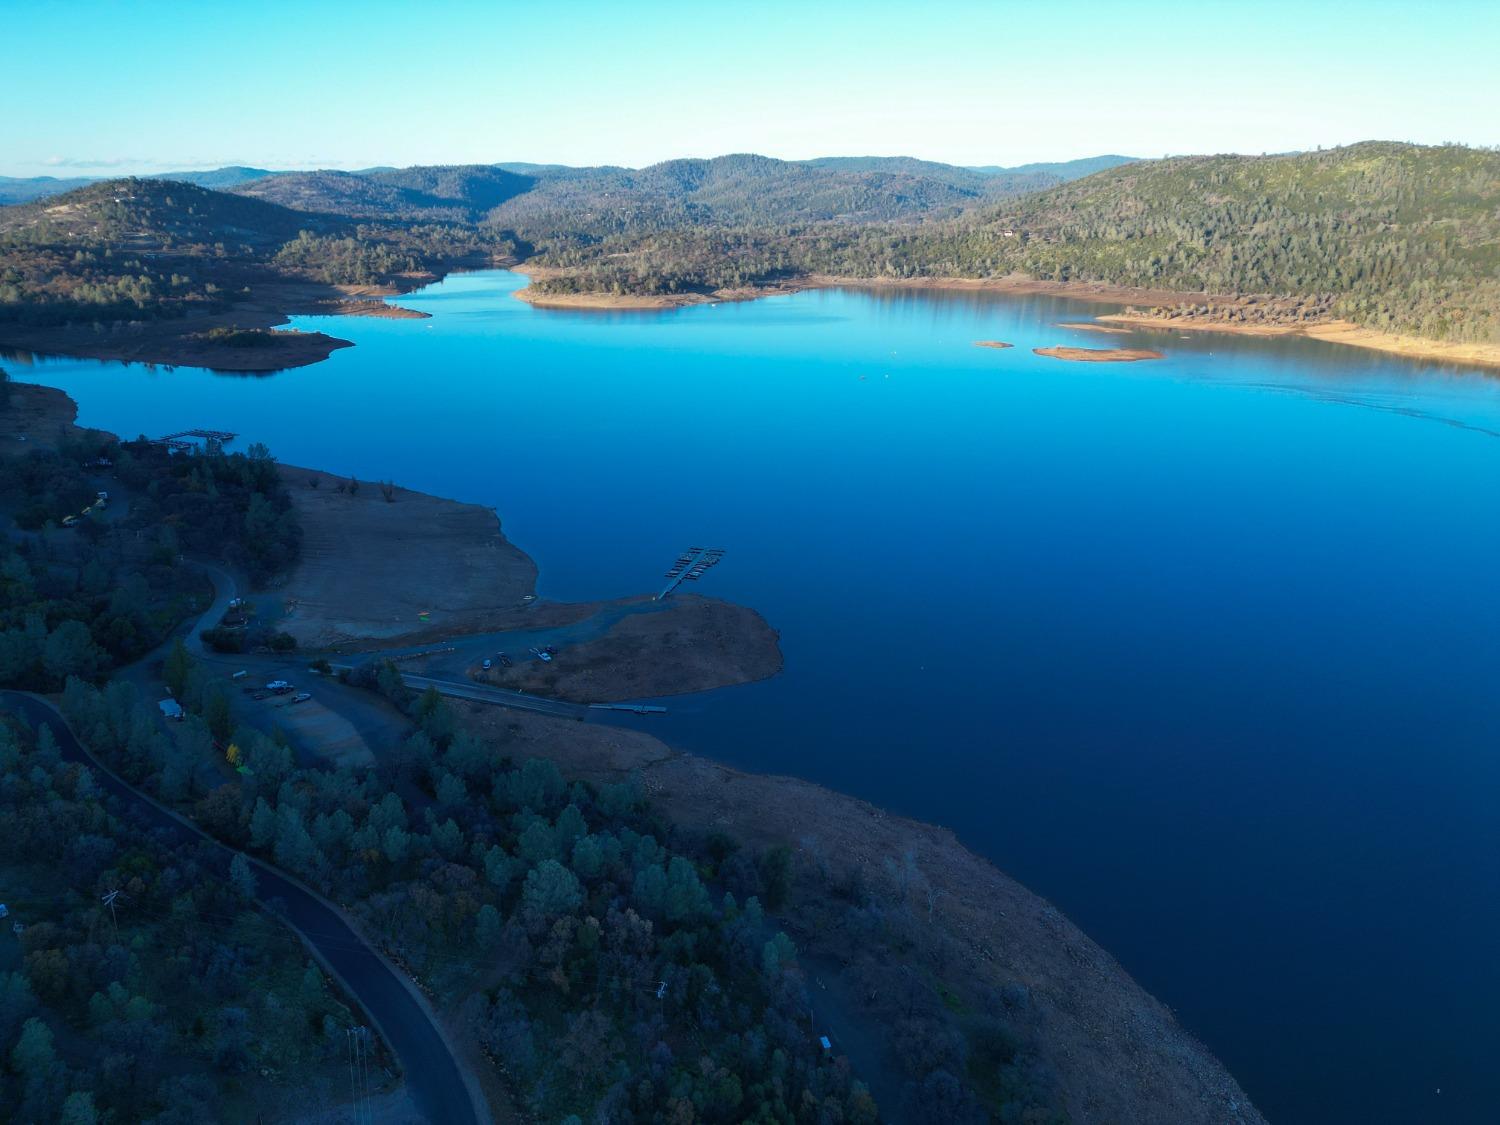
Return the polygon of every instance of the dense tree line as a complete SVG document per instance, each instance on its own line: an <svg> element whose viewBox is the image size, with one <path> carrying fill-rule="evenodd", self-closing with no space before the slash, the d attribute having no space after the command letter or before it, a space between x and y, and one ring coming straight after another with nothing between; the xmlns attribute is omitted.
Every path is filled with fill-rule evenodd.
<svg viewBox="0 0 1500 1125"><path fill-rule="evenodd" d="M510 256L516 245L504 235L455 226L417 225L380 230L360 224L351 234L340 236L320 236L304 230L280 248L272 258L274 264L332 284L379 284L402 274L444 270L474 257Z"/></svg>
<svg viewBox="0 0 1500 1125"><path fill-rule="evenodd" d="M200 454L179 454L144 439L120 444L114 467L115 476L131 489L131 525L173 538L186 552L242 568L256 585L294 565L300 554L302 529L274 458L263 444L252 444L245 453L227 453L215 445Z"/></svg>
<svg viewBox="0 0 1500 1125"><path fill-rule="evenodd" d="M23 532L58 527L65 517L76 520L68 539L26 534L0 541L0 685L56 691L70 675L94 680L152 650L187 614L201 609L210 587L200 574L180 564L183 550L236 566L260 581L291 566L298 557L302 530L274 462L263 447L252 446L248 454L174 454L147 442L118 444L100 434L64 442L57 451L40 449L0 461L0 499ZM118 523L106 523L109 507L100 507L85 467L102 459L110 463L111 478L130 490L129 515Z"/></svg>
<svg viewBox="0 0 1500 1125"><path fill-rule="evenodd" d="M112 808L85 767L62 761L46 727L37 735L0 722L0 873L10 911L3 940L18 947L0 975L0 1117L28 1125L90 1125L109 1121L188 1125L336 1104L348 1087L344 1073L345 1029L358 1022L291 934L250 904L243 885L227 879L195 848L168 845ZM119 892L114 913L101 900L111 891Z"/></svg>
<svg viewBox="0 0 1500 1125"><path fill-rule="evenodd" d="M550 1121L585 1114L598 1121L876 1121L877 1107L843 1063L822 1057L806 1023L806 985L793 944L768 923L761 896L774 906L785 892L784 860L748 858L727 847L699 856L676 852L635 786L568 784L551 762L497 760L491 749L456 728L455 716L435 694L406 699L388 672L377 674L410 710L417 728L382 770L300 769L287 746L252 729L235 730L230 743L241 768L227 784L200 768L215 756L209 725L214 688L196 668L184 670L181 696L197 713L172 736L155 735L149 712L125 685L101 691L70 680L64 704L73 727L128 778L192 809L199 823L235 846L252 849L353 907L396 957L446 997L467 996L463 1013L537 1116Z"/></svg>

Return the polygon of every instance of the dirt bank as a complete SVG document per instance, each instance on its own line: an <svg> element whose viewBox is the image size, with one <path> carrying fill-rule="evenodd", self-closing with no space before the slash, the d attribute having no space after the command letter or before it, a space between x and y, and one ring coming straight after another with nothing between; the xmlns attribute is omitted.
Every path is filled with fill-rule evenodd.
<svg viewBox="0 0 1500 1125"><path fill-rule="evenodd" d="M980 997L1006 996L1003 1015L1052 1079L1063 1107L1076 1125L1221 1125L1256 1125L1264 1120L1222 1065L1108 955L1049 904L962 846L948 830L888 814L875 806L797 779L744 773L676 750L640 732L463 704L464 721L515 757L551 757L567 772L602 782L637 775L666 817L688 832L722 831L754 848L786 844L795 850L793 901L783 919L806 958L840 966L837 992L853 1005L852 1022L867 1028L893 1027L910 980L932 977L952 992L960 1005L983 1003ZM849 887L863 888L904 952L894 956L847 928L857 912L846 901Z"/></svg>
<svg viewBox="0 0 1500 1125"><path fill-rule="evenodd" d="M1363 348L1411 358L1467 365L1500 367L1500 344L1446 342L1399 334L1381 332L1344 321L1323 321L1309 324L1235 323L1213 318L1188 315L1153 315L1142 313L1101 315L1098 320L1136 327L1188 332L1221 332L1257 336L1280 336L1297 335L1327 342Z"/></svg>
<svg viewBox="0 0 1500 1125"><path fill-rule="evenodd" d="M1100 333L1115 334L1129 334L1131 330L1124 328L1117 328L1095 323L1079 322L1061 322L1057 326L1062 328Z"/></svg>
<svg viewBox="0 0 1500 1125"><path fill-rule="evenodd" d="M613 702L703 691L769 678L780 671L783 663L777 634L755 610L718 600L679 594L668 601L662 610L623 617L599 639L566 647L549 663L533 661L477 673L485 681L530 693L579 702Z"/></svg>
<svg viewBox="0 0 1500 1125"><path fill-rule="evenodd" d="M349 298L331 303L323 310L330 315L356 316L389 319L431 319L430 313L391 304L375 298Z"/></svg>
<svg viewBox="0 0 1500 1125"><path fill-rule="evenodd" d="M771 287L729 290L708 294L657 296L600 293L544 294L527 287L514 295L542 308L659 309L718 301L751 299L817 288L940 290L1051 295L1092 302L1184 308L1207 302L1224 307L1274 306L1283 303L1305 305L1300 299L1217 297L1204 293L1109 285L1104 283L1045 281L1022 276L980 279L947 277L868 278L810 275ZM1240 323L1174 312L1170 315L1133 312L1100 316L1099 321L1135 327L1178 329L1184 331L1225 331L1248 335L1278 336L1292 334L1414 358L1484 366L1500 366L1500 343L1453 343L1373 330L1343 321L1320 319L1307 323ZM1101 324L1065 323L1060 327L1099 332L1124 331ZM560 275L563 271L530 266L527 271L538 278Z"/></svg>
<svg viewBox="0 0 1500 1125"><path fill-rule="evenodd" d="M1010 343L1001 341L987 340L981 341L974 341L974 345L978 347L996 349L1008 349L1014 346Z"/></svg>
<svg viewBox="0 0 1500 1125"><path fill-rule="evenodd" d="M513 293L515 298L539 308L562 309L631 310L649 310L681 307L689 305L705 303L710 299L699 294L652 295L648 294L620 294L600 292L566 293L550 293L528 286Z"/></svg>
<svg viewBox="0 0 1500 1125"><path fill-rule="evenodd" d="M8 405L0 408L0 455L14 456L36 448L55 449L63 439L88 433L102 433L76 426L77 404L62 390L32 384L10 383Z"/></svg>
<svg viewBox="0 0 1500 1125"><path fill-rule="evenodd" d="M1019 275L984 279L943 277L887 278L847 278L830 275L810 275L799 282L800 288L893 289L981 291L1001 293L1055 295L1079 300L1120 304L1148 304L1175 303L1200 297L1205 295L1144 288L1115 286L1090 282L1062 282L1039 280Z"/></svg>
<svg viewBox="0 0 1500 1125"><path fill-rule="evenodd" d="M1033 348L1033 354L1075 362L1109 363L1118 362L1133 362L1163 358L1163 353L1147 349L1095 349L1066 346L1055 346L1043 348Z"/></svg>
<svg viewBox="0 0 1500 1125"><path fill-rule="evenodd" d="M285 466L281 471L305 531L301 562L273 592L288 608L282 626L306 647L328 647L352 641L387 640L424 631L459 633L494 628L525 604L523 599L534 592L537 571L534 562L505 538L494 510L366 481L356 483L318 471Z"/></svg>

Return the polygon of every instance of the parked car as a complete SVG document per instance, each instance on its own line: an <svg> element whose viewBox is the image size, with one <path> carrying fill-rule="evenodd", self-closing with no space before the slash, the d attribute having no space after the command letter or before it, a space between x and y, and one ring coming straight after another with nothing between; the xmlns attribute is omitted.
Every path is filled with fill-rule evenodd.
<svg viewBox="0 0 1500 1125"><path fill-rule="evenodd" d="M300 703L308 701L312 699L312 694L308 692L302 692L293 697L292 703Z"/></svg>
<svg viewBox="0 0 1500 1125"><path fill-rule="evenodd" d="M278 679L271 681L266 684L266 690L273 693L280 694L284 694L292 691L292 685L287 681Z"/></svg>

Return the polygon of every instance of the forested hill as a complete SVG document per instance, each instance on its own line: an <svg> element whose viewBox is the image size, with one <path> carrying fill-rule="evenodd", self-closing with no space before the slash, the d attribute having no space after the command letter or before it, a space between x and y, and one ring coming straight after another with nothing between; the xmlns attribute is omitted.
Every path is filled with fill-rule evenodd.
<svg viewBox="0 0 1500 1125"><path fill-rule="evenodd" d="M1063 176L1048 172L992 173L905 158L834 158L794 163L748 153L707 159L676 159L644 168L532 166L441 166L347 172L288 173L231 186L232 191L302 210L368 218L478 220L531 237L566 235L596 236L627 231L651 231L681 227L789 223L898 221L932 216L951 217L988 202L1062 182Z"/></svg>
<svg viewBox="0 0 1500 1125"><path fill-rule="evenodd" d="M789 162L748 153L715 158L673 160L638 170L610 168L571 169L537 173L536 187L492 212L491 221L530 237L559 233L593 235L688 226L721 226L839 222L853 224L952 216L1007 195L1048 186L1056 180L1039 176L994 176L950 166L905 160L855 161L851 168L838 161Z"/></svg>
<svg viewBox="0 0 1500 1125"><path fill-rule="evenodd" d="M0 239L34 244L65 242L150 248L197 245L256 248L281 244L304 229L317 230L346 225L339 221L308 216L268 203L180 182L140 179L124 179L92 183L63 195L0 209Z"/></svg>
<svg viewBox="0 0 1500 1125"><path fill-rule="evenodd" d="M1447 339L1489 342L1500 338L1500 152L1452 146L1424 147L1393 143L1367 143L1324 152L1268 157L1216 156L1183 158L1126 165L1006 204L971 222L914 233L889 231L883 245L850 244L841 250L841 268L857 271L980 276L1022 272L1041 278L1079 279L1223 294L1260 294L1329 299L1332 312L1372 327Z"/></svg>
<svg viewBox="0 0 1500 1125"><path fill-rule="evenodd" d="M382 169L359 173L328 171L285 173L231 186L233 192L299 210L365 218L432 221L474 222L508 199L531 188L533 179L490 166L420 166L403 169Z"/></svg>
<svg viewBox="0 0 1500 1125"><path fill-rule="evenodd" d="M472 224L362 223L345 216L297 211L267 201L172 181L125 179L97 183L31 203L0 208L0 325L56 326L159 320L221 312L269 287L289 282L369 285L438 272L457 262L507 253L509 245Z"/></svg>
<svg viewBox="0 0 1500 1125"><path fill-rule="evenodd" d="M1324 152L1262 157L1203 156L1124 164L1063 185L983 206L952 220L840 227L743 224L736 230L661 232L645 238L613 237L588 246L575 241L544 244L540 262L568 272L543 284L562 290L681 292L787 281L808 273L863 277L1001 277L1019 274L1045 280L1080 280L1217 295L1264 295L1296 299L1299 316L1342 317L1376 329L1465 342L1500 342L1500 152L1456 146L1427 147L1373 141Z"/></svg>

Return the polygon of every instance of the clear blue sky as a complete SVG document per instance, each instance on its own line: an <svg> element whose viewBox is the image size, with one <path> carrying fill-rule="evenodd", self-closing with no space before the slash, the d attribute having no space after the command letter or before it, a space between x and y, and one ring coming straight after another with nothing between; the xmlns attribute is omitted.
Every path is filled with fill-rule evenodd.
<svg viewBox="0 0 1500 1125"><path fill-rule="evenodd" d="M0 175L98 175L239 163L277 168L518 160L639 165L676 156L755 151L793 159L828 154L906 154L963 164L1007 164L1115 152L1144 156L1203 151L1281 151L1374 138L1500 144L1500 3L1441 0L1413 3L1264 0L1247 4L1050 0L744 3L559 0L257 3L0 0L5 65L0 96Z"/></svg>

